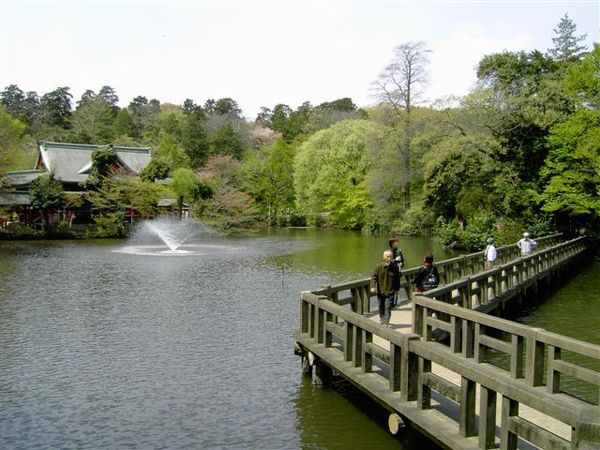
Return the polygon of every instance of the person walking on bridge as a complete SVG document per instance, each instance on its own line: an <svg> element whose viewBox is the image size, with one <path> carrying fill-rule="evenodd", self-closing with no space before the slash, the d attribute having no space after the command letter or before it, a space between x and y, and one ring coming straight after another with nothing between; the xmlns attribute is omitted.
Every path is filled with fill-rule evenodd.
<svg viewBox="0 0 600 450"><path fill-rule="evenodd" d="M533 251L537 248L537 242L530 238L530 234L527 232L523 233L523 238L518 241L517 245L521 251L521 256L524 257L531 255Z"/></svg>
<svg viewBox="0 0 600 450"><path fill-rule="evenodd" d="M485 264L485 269L487 270L491 269L494 265L497 257L497 252L496 248L494 244L494 239L490 237L487 241L487 246L484 252Z"/></svg>
<svg viewBox="0 0 600 450"><path fill-rule="evenodd" d="M381 263L376 266L372 275L370 285L370 289L372 293L376 293L379 304L379 311L380 323L385 326L389 326L391 310L395 296L400 287L400 272L398 266L394 260L392 250L386 250L383 254Z"/></svg>
<svg viewBox="0 0 600 450"><path fill-rule="evenodd" d="M425 256L423 265L421 269L416 276L414 282L416 286L416 292L422 292L430 290L438 287L439 283L439 273L437 268L434 264L434 258L432 253L428 252Z"/></svg>

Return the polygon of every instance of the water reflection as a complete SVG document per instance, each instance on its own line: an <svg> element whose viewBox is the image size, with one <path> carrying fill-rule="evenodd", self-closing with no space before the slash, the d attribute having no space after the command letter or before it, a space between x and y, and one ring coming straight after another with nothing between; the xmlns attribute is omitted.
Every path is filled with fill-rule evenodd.
<svg viewBox="0 0 600 450"><path fill-rule="evenodd" d="M293 334L298 328L299 291L368 276L387 245L387 239L353 233L307 230L271 230L252 236L229 238L216 236L183 245L214 245L215 251L184 257L169 258L116 252L132 242L114 241L0 243L0 399L0 448L200 448L213 449L384 448L429 449L431 444L410 430L395 438L387 433L387 413L351 386L338 382L333 389L317 389L301 376L298 357L293 354ZM432 247L438 259L451 256L427 239L400 239L409 266L418 264L424 253ZM540 325L554 331L552 325Z"/></svg>

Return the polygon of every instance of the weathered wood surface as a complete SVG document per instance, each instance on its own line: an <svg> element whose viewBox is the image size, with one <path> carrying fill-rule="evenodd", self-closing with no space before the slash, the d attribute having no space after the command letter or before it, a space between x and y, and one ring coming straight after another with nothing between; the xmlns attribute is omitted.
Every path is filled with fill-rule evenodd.
<svg viewBox="0 0 600 450"><path fill-rule="evenodd" d="M558 244L548 239L548 245L530 257L516 259L479 274L473 272L461 279L448 275L450 283L424 295L413 295L412 301L405 297L392 313L389 329L378 324L376 314L370 313L372 300L368 288L368 279L301 293L301 329L295 336L303 351L308 352L377 400L392 412L408 419L426 434L450 448L532 448L524 439L541 448L593 448L600 445L600 408L561 392L561 378L568 375L600 389L600 372L589 367L600 368L600 347L587 343L485 314L477 310L493 304L497 306L532 288L542 279L564 269L572 260L585 251L583 238ZM485 360L488 349L508 355L509 367L498 367ZM565 351L593 362L585 367L562 359ZM455 268L445 273L457 273L475 265L476 256L459 268L444 261L438 265ZM448 337L442 342L435 339L441 332ZM506 338L498 339L499 332Z"/></svg>

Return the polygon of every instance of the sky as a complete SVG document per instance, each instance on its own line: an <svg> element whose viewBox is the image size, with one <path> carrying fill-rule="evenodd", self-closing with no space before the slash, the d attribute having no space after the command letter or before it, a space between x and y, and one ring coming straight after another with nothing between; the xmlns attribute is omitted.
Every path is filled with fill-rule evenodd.
<svg viewBox="0 0 600 450"><path fill-rule="evenodd" d="M104 84L115 88L122 108L139 95L165 103L182 104L188 97L199 105L211 98L232 97L248 119L255 117L263 105L270 108L281 102L295 109L307 100L313 105L349 96L360 108L377 103L371 85L383 68L390 63L396 46L409 42L424 41L429 49L429 80L424 94L429 102L451 95L465 95L476 81L475 67L483 55L504 51L545 51L553 46L552 38L561 18L567 13L577 26L577 35L587 34L586 45L600 41L600 1L490 1L312 1L220 0L122 1L0 0L0 89L14 83L23 91L36 91L40 96L62 86L70 87L74 104L87 88L97 92Z"/></svg>

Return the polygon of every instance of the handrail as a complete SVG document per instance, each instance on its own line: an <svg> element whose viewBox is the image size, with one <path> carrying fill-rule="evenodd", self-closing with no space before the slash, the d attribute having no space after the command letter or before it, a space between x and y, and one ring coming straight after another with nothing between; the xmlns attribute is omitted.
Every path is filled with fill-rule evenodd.
<svg viewBox="0 0 600 450"><path fill-rule="evenodd" d="M547 256L547 250L570 246L574 243L581 243L577 250L585 248L583 236L567 242L559 242L562 234L556 234L538 239L538 250L532 255L522 258L519 249L515 244L499 248L499 255L500 265L490 270L485 270L483 252L478 252L441 261L436 263L441 281L440 287L428 292L428 296L436 295L438 299L448 301L453 297L447 292L454 291L457 287L471 279L475 282L486 279L490 273L503 273L507 278L506 271L512 266L522 264L534 265L543 263L545 268L553 259ZM342 304L351 304L353 311L359 313L370 312L370 298L374 295L369 291L370 278L364 278L358 280L327 286L311 291L317 295L325 295L335 302ZM414 267L401 271L402 283L409 299L412 295L412 288L416 276L422 267ZM506 281L502 279L498 281L503 289L512 288L515 280ZM345 291L350 291L350 296L343 298L339 297ZM484 302L488 297L483 297Z"/></svg>
<svg viewBox="0 0 600 450"><path fill-rule="evenodd" d="M301 294L301 329L294 337L302 346L374 397L412 420L422 420L422 411L431 407L432 390L458 404L460 420L428 418L441 426L427 429L435 438L454 445L462 439L479 435L479 448L494 447L496 427L496 394L501 394L501 448L515 449L519 435L540 448L578 448L579 443L596 442L600 423L600 408L562 391L564 377L570 377L600 389L600 346L489 315L473 309L527 289L586 250L584 237L557 244L553 237L545 240L543 248L528 257L517 257L492 269L458 278L448 284L427 292L413 295L413 332L405 334L383 326L363 315L368 309L370 300L369 279L357 280ZM518 413L522 404L561 423L562 437L557 436L553 426L534 423ZM460 264L476 266L472 254L442 262L449 271L461 271ZM509 368L499 367L486 358L487 348L508 355ZM432 364L454 372L462 379L459 385L433 373ZM451 438L440 432L448 424L442 420L453 421L458 430ZM434 338L437 331L445 331L450 338L440 343ZM389 342L389 349L379 345L379 338ZM573 354L578 358L564 358L565 353ZM474 410L477 402L480 406L479 414Z"/></svg>
<svg viewBox="0 0 600 450"><path fill-rule="evenodd" d="M431 390L458 403L460 411L458 421L448 416L446 420L455 422L459 435L466 437L479 435L481 448L492 448L495 438L496 394L500 394L502 401L502 418L501 448L516 448L516 438L519 434L528 436L533 444L545 448L569 448L571 444L567 439L556 436L556 430L531 423L519 415L519 406L524 405L562 423L563 430L574 429L572 441L583 437L583 428L600 426L598 407L571 396L558 394L560 374L577 375L583 380L600 386L598 372L556 359L562 349L567 349L600 360L600 346L557 335L471 310L433 300L421 295L414 296L414 308L421 308L422 327L433 327L429 320L447 323L454 341L460 341L462 345L452 347L427 339L427 332L404 334L382 326L329 300L325 296L303 291L301 300L303 315L309 318L295 338L333 368L359 384L371 395L386 403L408 417L431 407ZM514 335L504 349L513 351L510 371L500 370L484 361L477 346L494 345L493 340L483 332L488 326ZM458 385L432 373L432 364L447 368L460 376L462 382ZM543 367L543 352L553 353L549 368L553 374L545 385L536 380ZM389 342L389 349L383 348L375 342L378 337ZM450 315L447 320L433 319L435 313ZM475 407L477 402L480 406L478 428ZM473 345L473 351L464 350L467 345Z"/></svg>

